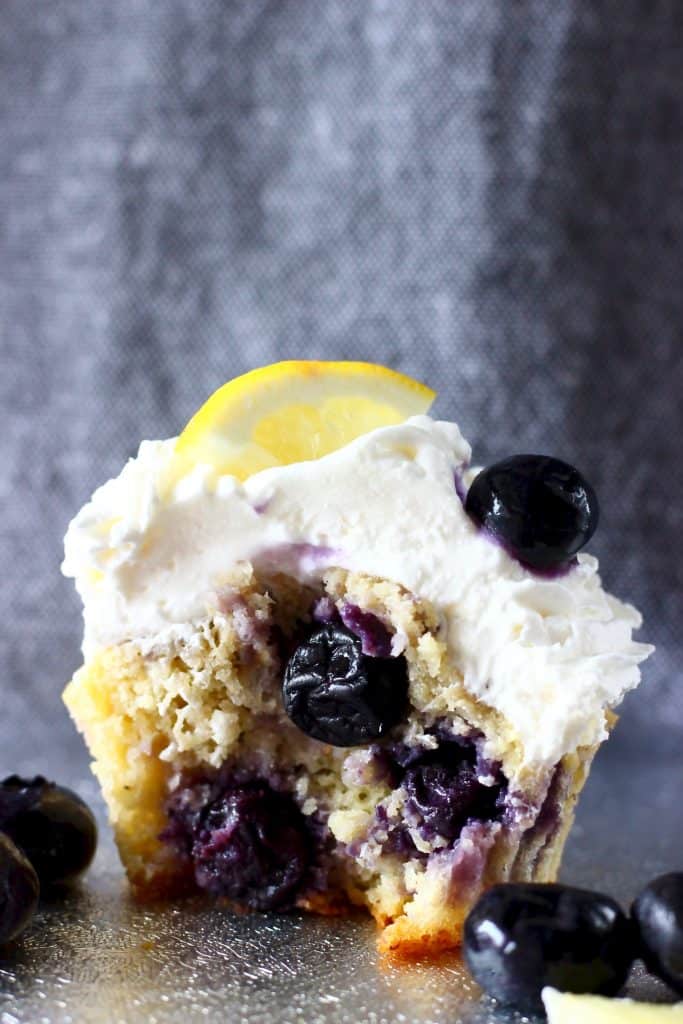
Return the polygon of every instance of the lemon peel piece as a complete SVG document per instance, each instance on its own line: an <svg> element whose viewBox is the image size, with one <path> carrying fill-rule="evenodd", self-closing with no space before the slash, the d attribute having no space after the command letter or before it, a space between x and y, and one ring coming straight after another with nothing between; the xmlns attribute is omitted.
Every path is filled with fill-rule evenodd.
<svg viewBox="0 0 683 1024"><path fill-rule="evenodd" d="M683 1002L672 1005L641 1003L633 1000L563 993L551 988L544 988L542 995L548 1019L548 1024L683 1024Z"/></svg>

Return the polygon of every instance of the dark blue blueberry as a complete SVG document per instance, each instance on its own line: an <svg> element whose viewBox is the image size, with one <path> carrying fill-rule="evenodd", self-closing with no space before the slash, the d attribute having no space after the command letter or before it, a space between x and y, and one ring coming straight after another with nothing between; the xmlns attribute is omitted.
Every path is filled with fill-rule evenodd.
<svg viewBox="0 0 683 1024"><path fill-rule="evenodd" d="M306 734L325 743L345 747L367 743L384 735L404 717L407 704L408 680L405 659L372 657L363 654L361 640L342 626L331 623L315 630L293 653L286 666L282 688L284 709L293 722Z"/></svg>
<svg viewBox="0 0 683 1024"><path fill-rule="evenodd" d="M28 925L36 909L39 895L39 881L35 871L30 862L8 836L0 833L0 944L7 943L19 935Z"/></svg>
<svg viewBox="0 0 683 1024"><path fill-rule="evenodd" d="M667 983L678 993L683 995L683 872L675 872L659 877L651 882L640 894L633 905L632 914L639 931L640 945L640 954L649 970Z"/></svg>
<svg viewBox="0 0 683 1024"><path fill-rule="evenodd" d="M426 857L426 855L418 851L407 827L405 824L399 824L388 829L387 837L382 846L383 852L386 853L396 855L402 858L417 858Z"/></svg>
<svg viewBox="0 0 683 1024"><path fill-rule="evenodd" d="M407 796L406 805L409 810L420 815L424 837L428 839L438 835L451 840L457 837L468 820L494 820L502 815L496 805L501 792L501 786L486 786L478 781L476 768L463 753L462 748L455 744L447 744L421 762L407 769L403 782Z"/></svg>
<svg viewBox="0 0 683 1024"><path fill-rule="evenodd" d="M264 782L259 781L229 787L204 809L200 823L193 819L195 830L191 851L197 885L215 896L224 897L256 910L284 909L292 905L311 861L310 839L303 816L290 797L276 792Z"/></svg>
<svg viewBox="0 0 683 1024"><path fill-rule="evenodd" d="M464 953L466 962L474 978L489 995L522 1011L531 1012L542 1009L541 992L544 986L553 986L561 991L615 995L624 984L636 954L634 928L615 901L601 894L560 885L544 884L506 884L495 886L482 896L466 919L464 933Z"/></svg>
<svg viewBox="0 0 683 1024"><path fill-rule="evenodd" d="M465 508L470 517L496 538L507 551L524 564L536 570L551 570L567 564L592 536L598 524L599 510L597 498L591 486L575 468L559 459L540 455L517 455L483 469L473 481L467 494Z"/></svg>
<svg viewBox="0 0 683 1024"><path fill-rule="evenodd" d="M83 800L70 790L50 782L40 776L29 779L11 776L0 783L0 827L24 852L34 867L42 884L60 883L72 880L86 869L92 860L97 844L97 830L94 816Z"/></svg>

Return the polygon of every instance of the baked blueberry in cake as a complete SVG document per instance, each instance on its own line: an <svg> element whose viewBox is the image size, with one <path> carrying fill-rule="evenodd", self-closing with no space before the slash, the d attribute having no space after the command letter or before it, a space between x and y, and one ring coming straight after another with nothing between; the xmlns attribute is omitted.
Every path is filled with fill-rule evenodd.
<svg viewBox="0 0 683 1024"><path fill-rule="evenodd" d="M455 424L428 418L433 392L400 374L369 364L292 362L257 370L218 389L177 439L144 443L118 476L97 491L68 527L64 572L74 577L84 605L84 662L65 691L65 702L90 748L130 884L143 896L201 891L240 909L342 913L355 906L366 907L380 925L380 948L411 954L456 945L467 912L483 889L499 881L552 881L593 755L615 720L613 708L639 679L638 665L651 649L631 639L640 615L602 590L596 559L580 551L598 522L595 493L575 469L551 457L515 455L479 472L470 468L470 449Z"/></svg>

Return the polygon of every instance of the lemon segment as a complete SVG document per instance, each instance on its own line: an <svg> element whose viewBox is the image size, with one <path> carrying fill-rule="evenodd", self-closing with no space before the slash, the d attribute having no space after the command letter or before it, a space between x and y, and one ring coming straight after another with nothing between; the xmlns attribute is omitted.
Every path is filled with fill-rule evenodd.
<svg viewBox="0 0 683 1024"><path fill-rule="evenodd" d="M642 1003L628 999L620 999L564 993L546 987L543 992L543 998L548 1018L548 1024L683 1024L683 1003L672 1005Z"/></svg>
<svg viewBox="0 0 683 1024"><path fill-rule="evenodd" d="M198 463L211 465L216 475L230 474L242 480L265 468L319 458L336 450L370 430L401 423L410 416L426 413L436 394L424 385L404 375L379 365L356 362L286 361L252 371L225 384L214 393L191 419L177 440L171 474L176 480Z"/></svg>

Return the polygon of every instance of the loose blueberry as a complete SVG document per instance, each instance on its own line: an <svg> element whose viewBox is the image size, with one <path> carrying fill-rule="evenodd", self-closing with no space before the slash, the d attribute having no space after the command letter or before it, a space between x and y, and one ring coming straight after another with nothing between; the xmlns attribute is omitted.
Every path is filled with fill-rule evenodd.
<svg viewBox="0 0 683 1024"><path fill-rule="evenodd" d="M39 895L39 882L37 874L29 861L8 836L0 833L0 944L7 943L19 935L28 925L36 909Z"/></svg>
<svg viewBox="0 0 683 1024"><path fill-rule="evenodd" d="M347 629L337 624L331 623L317 629L304 643L299 645L287 663L283 684L283 702L286 713L302 731L313 738L332 745L345 747L363 744L383 736L404 717L407 703L408 681L405 658L371 657L363 654L361 640Z"/></svg>
<svg viewBox="0 0 683 1024"><path fill-rule="evenodd" d="M654 880L640 893L632 908L632 915L638 927L640 940L640 953L648 969L667 983L679 994L683 994L683 871L664 875Z"/></svg>
<svg viewBox="0 0 683 1024"><path fill-rule="evenodd" d="M546 570L565 565L585 545L597 528L599 515L598 501L593 488L574 467L556 458L538 455L517 455L490 466L480 472L470 486L465 503L467 514L491 534L518 560L533 569Z"/></svg>
<svg viewBox="0 0 683 1024"><path fill-rule="evenodd" d="M434 755L428 755L424 761L408 768L403 783L407 795L406 806L408 810L418 814L422 820L422 827L426 839L436 834L452 840L457 837L468 820L493 820L501 815L495 804L501 792L501 786L484 786L478 780L475 767L456 743L442 746Z"/></svg>
<svg viewBox="0 0 683 1024"><path fill-rule="evenodd" d="M94 816L83 800L70 790L50 782L39 775L29 780L12 775L0 783L0 827L23 851L33 865L42 885L70 881L86 869L94 856L97 842L97 830Z"/></svg>
<svg viewBox="0 0 683 1024"><path fill-rule="evenodd" d="M505 884L495 886L483 895L465 920L464 955L473 977L489 995L522 1011L531 1012L542 1009L541 992L545 985L573 993L616 994L625 982L635 955L635 943L633 926L614 900L602 894L554 884Z"/></svg>
<svg viewBox="0 0 683 1024"><path fill-rule="evenodd" d="M274 792L264 781L227 787L205 810L191 849L197 885L215 896L226 897L256 910L282 909L292 904L310 863L310 841L303 816L289 796Z"/></svg>

